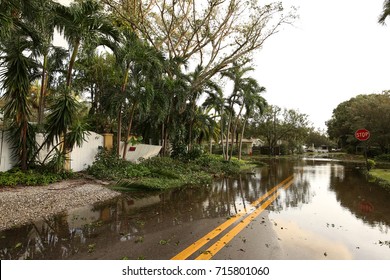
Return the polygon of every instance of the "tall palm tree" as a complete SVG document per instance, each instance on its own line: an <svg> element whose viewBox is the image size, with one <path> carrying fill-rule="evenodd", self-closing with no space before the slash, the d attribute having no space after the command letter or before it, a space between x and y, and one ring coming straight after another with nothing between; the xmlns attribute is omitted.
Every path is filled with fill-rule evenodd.
<svg viewBox="0 0 390 280"><path fill-rule="evenodd" d="M226 99L223 97L223 93L221 88L218 88L214 91L208 91L208 95L203 104L201 105L204 107L209 108L214 110L216 115L219 119L220 139L222 146L222 154L226 160L226 155L225 151L224 138L225 117L226 113L230 110L226 103Z"/></svg>
<svg viewBox="0 0 390 280"><path fill-rule="evenodd" d="M30 85L37 77L37 66L35 58L35 51L40 43L40 35L31 23L37 10L37 1L2 0L0 4L0 74L1 86L5 93L2 97L5 101L4 112L4 116L9 125L11 133L11 140L14 144L14 154L21 166L22 170L26 170L28 166L28 159L31 155L35 147L35 141L34 132L29 122L31 114L29 104L28 97Z"/></svg>
<svg viewBox="0 0 390 280"><path fill-rule="evenodd" d="M198 65L193 72L188 75L189 79L190 89L188 95L188 105L187 107L189 136L188 137L188 145L190 150L194 139L193 134L193 126L198 109L196 104L200 97L204 94L208 95L220 91L219 85L210 79L200 84L198 82L203 69L202 65Z"/></svg>
<svg viewBox="0 0 390 280"><path fill-rule="evenodd" d="M52 11L53 6L53 2L49 0L35 0L37 4L36 18L33 23L35 28L40 34L41 39L40 44L36 50L37 56L42 56L41 69L41 84L39 97L38 114L38 124L41 124L43 122L44 114L44 108L45 100L44 102L47 87L47 83L49 78L48 66L49 62L48 61L50 52L54 49L52 42L54 34L54 14Z"/></svg>
<svg viewBox="0 0 390 280"><path fill-rule="evenodd" d="M122 79L120 89L120 93L117 99L118 104L117 123L117 153L119 157L120 151L120 145L122 137L122 118L123 104L125 101L125 94L128 83L131 65L134 58L134 50L136 46L136 42L138 39L136 35L128 29L124 29L121 33L120 40L116 44L112 46L116 59L117 64L121 70L122 74Z"/></svg>
<svg viewBox="0 0 390 280"><path fill-rule="evenodd" d="M207 107L201 106L203 107L197 107L196 110L193 122L193 129L194 139L196 139L198 144L201 145L203 140L209 140L210 144L210 153L212 152L211 148L212 140L218 140L220 131L216 120L216 116L211 114L212 107Z"/></svg>
<svg viewBox="0 0 390 280"><path fill-rule="evenodd" d="M4 112L4 116L6 120L10 120L10 126L13 133L11 139L15 144L15 150L16 156L19 160L22 170L26 170L27 166L29 150L32 146L31 139L33 138L31 135L32 131L29 122L31 113L28 102L28 97L30 85L36 76L36 64L34 59L25 53L30 53L34 47L28 37L18 32L13 34L12 38L2 42L1 51L4 54L1 58L1 62L0 67L2 68L0 78L3 82L2 87L4 91L3 97L5 101Z"/></svg>
<svg viewBox="0 0 390 280"><path fill-rule="evenodd" d="M56 14L55 21L54 20L56 26L68 42L72 50L67 72L66 81L66 86L70 88L72 77L72 73L79 49L83 44L93 43L97 45L101 44L112 39L117 39L118 33L108 19L106 14L103 12L103 8L98 1L92 0L83 0L72 3L69 7L58 4L54 5L54 10Z"/></svg>
<svg viewBox="0 0 390 280"><path fill-rule="evenodd" d="M181 117L186 108L189 89L188 76L183 73L182 68L186 66L186 61L179 57L174 57L176 58L169 59L165 62L164 73L160 86L158 100L164 99L164 111L160 111L160 117L164 118L161 125L161 130L162 152L164 156L168 153L168 141L182 134L181 128L185 125Z"/></svg>
<svg viewBox="0 0 390 280"><path fill-rule="evenodd" d="M264 112L264 110L267 105L266 101L260 94L266 90L264 87L259 86L257 81L255 79L249 78L246 85L243 89L243 104L246 110L243 117L241 133L240 134L238 159L241 159L242 147L242 140L244 135L246 124L249 118L252 117L255 111L259 111L260 115Z"/></svg>
<svg viewBox="0 0 390 280"><path fill-rule="evenodd" d="M254 69L251 67L243 67L248 61L244 61L243 63L235 62L233 63L232 67L228 69L221 72L222 77L226 77L230 79L233 83L233 87L232 92L228 99L230 113L227 122L225 149L226 154L225 157L226 160L230 160L232 156L233 148L234 138L236 131L231 131L231 127L233 122L235 112L233 107L238 104L240 106L240 110L239 114L241 114L243 106L242 98L243 94L243 90L247 85L248 80L245 76L248 72ZM230 134L231 136L231 149L229 155L229 146Z"/></svg>
<svg viewBox="0 0 390 280"><path fill-rule="evenodd" d="M42 124L44 119L44 113L46 106L46 100L48 96L51 89L55 86L54 83L56 80L56 75L64 73L65 63L66 59L68 55L68 51L64 48L50 45L48 51L44 56L41 64L40 65L41 84L40 91L38 109L38 124Z"/></svg>
<svg viewBox="0 0 390 280"><path fill-rule="evenodd" d="M135 111L147 113L153 100L155 83L160 81L163 67L164 59L162 55L155 49L148 46L138 39L137 40L132 52L133 56L133 60L130 66L130 75L127 99L129 102L128 121L124 147L123 153L123 157L125 160L127 151L129 137L131 132Z"/></svg>

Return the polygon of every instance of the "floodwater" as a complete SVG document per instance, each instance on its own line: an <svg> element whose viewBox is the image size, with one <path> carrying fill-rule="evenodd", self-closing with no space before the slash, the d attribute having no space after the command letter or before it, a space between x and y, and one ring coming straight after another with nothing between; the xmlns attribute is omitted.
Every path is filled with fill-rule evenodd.
<svg viewBox="0 0 390 280"><path fill-rule="evenodd" d="M282 259L390 259L390 193L372 183L352 166L344 165L334 161L322 161L309 159L296 161L282 160L271 160L268 166L256 169L237 178L225 178L217 180L210 186L190 187L158 193L125 193L116 199L102 203L81 208L29 224L25 226L0 232L0 259L169 259L227 219L244 210L250 211L250 204L287 177L294 174L294 182L292 186L280 192L279 196L266 210L267 219L283 253L274 255ZM249 238L260 238L260 234Z"/></svg>

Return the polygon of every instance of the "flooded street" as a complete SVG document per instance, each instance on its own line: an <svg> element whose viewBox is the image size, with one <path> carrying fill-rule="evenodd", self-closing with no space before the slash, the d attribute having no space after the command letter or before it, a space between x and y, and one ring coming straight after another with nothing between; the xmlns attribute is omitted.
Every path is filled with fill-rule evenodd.
<svg viewBox="0 0 390 280"><path fill-rule="evenodd" d="M218 179L212 185L171 190L163 193L126 193L117 199L100 204L82 208L21 227L0 232L0 259L170 259L185 251L189 260L206 253L225 234L229 239L209 257L215 259L390 259L390 193L370 182L353 167L336 162L307 159L298 161L273 160L265 167L256 169L237 178ZM278 187L279 183L293 175L288 184ZM268 194L268 198L258 199ZM201 244L189 250L195 244ZM246 225L239 229L240 224Z"/></svg>

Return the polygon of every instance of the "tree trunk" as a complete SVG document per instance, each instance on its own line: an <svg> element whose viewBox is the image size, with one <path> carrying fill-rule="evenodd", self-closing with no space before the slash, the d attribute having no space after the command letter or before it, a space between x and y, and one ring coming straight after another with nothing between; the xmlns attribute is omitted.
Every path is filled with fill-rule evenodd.
<svg viewBox="0 0 390 280"><path fill-rule="evenodd" d="M46 71L47 67L47 54L45 54L44 57L42 73L41 81L41 85L39 101L38 112L38 124L42 124L44 115L44 102L46 89L47 81L46 75L47 75Z"/></svg>
<svg viewBox="0 0 390 280"><path fill-rule="evenodd" d="M168 129L166 125L164 135L164 156L168 155L168 135L167 131Z"/></svg>
<svg viewBox="0 0 390 280"><path fill-rule="evenodd" d="M228 160L229 150L230 131L232 119L233 117L233 113L231 112L229 117L228 124L226 132L226 136L225 151L226 154L224 156L225 160Z"/></svg>
<svg viewBox="0 0 390 280"><path fill-rule="evenodd" d="M222 152L224 159L226 159L225 150L224 141L223 143L224 129L223 131L224 124L224 120L223 105L221 107L221 115L220 128L221 140Z"/></svg>
<svg viewBox="0 0 390 280"><path fill-rule="evenodd" d="M245 118L242 129L241 134L240 140L239 143L239 150L238 159L241 160L242 152L242 140L244 135L244 131L246 126L247 118Z"/></svg>
<svg viewBox="0 0 390 280"><path fill-rule="evenodd" d="M235 137L238 125L238 122L241 114L244 107L244 104L242 104L242 105L236 119L233 130L232 134L231 145L231 149L229 157L229 161L231 160L233 152L234 141L234 137Z"/></svg>
<svg viewBox="0 0 390 280"><path fill-rule="evenodd" d="M137 102L134 102L132 107L131 109L129 121L127 128L125 142L124 142L123 159L126 159L128 144L128 139L129 139L132 126L133 118L136 106L137 106Z"/></svg>
<svg viewBox="0 0 390 280"><path fill-rule="evenodd" d="M120 155L120 144L122 136L122 128L121 130L122 124L122 102L120 102L118 112L118 116L117 123L118 121L117 130L117 152L118 158ZM126 86L128 79L130 64L128 64L126 70L121 88L121 94L123 95L125 92Z"/></svg>
<svg viewBox="0 0 390 280"><path fill-rule="evenodd" d="M78 52L80 44L80 41L77 41L74 46L74 47L71 58L69 64L66 81L66 87L69 88L71 84L72 74L72 72L74 65Z"/></svg>
<svg viewBox="0 0 390 280"><path fill-rule="evenodd" d="M22 147L21 152L21 169L24 171L28 170L27 169L28 153L27 148L27 134L28 124L27 120L23 120L21 132Z"/></svg>
<svg viewBox="0 0 390 280"><path fill-rule="evenodd" d="M117 154L119 158L120 152L121 135L122 117L122 104L119 106L118 115L117 119L118 117L117 123L118 121L117 128Z"/></svg>

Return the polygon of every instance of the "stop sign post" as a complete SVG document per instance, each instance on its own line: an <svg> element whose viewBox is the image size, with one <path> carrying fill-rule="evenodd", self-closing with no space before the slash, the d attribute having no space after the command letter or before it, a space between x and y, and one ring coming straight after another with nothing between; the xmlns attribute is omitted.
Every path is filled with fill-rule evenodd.
<svg viewBox="0 0 390 280"><path fill-rule="evenodd" d="M367 129L361 128L363 129L358 129L355 133L355 138L360 141L365 141L369 139L370 137L370 133ZM369 167L367 155L367 145L365 142L365 158L367 170L368 172L370 168Z"/></svg>

